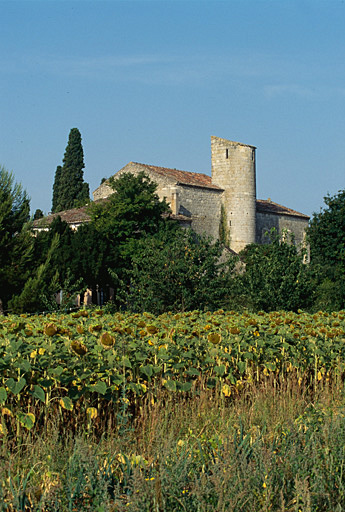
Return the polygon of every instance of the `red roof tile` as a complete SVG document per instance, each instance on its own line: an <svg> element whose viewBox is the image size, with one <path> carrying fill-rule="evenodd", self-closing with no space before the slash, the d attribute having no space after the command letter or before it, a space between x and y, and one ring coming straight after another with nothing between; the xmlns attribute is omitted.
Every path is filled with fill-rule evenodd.
<svg viewBox="0 0 345 512"><path fill-rule="evenodd" d="M217 190L222 191L222 189L216 185L212 184L212 180L211 176L200 173L179 170L139 163L133 162L137 165L146 168L154 173L164 176L172 178L176 180L178 185L179 184L200 187L204 188L208 188Z"/></svg>
<svg viewBox="0 0 345 512"><path fill-rule="evenodd" d="M43 228L50 225L53 221L53 220L59 216L61 217L61 220L66 222L69 224L76 224L88 222L91 220L90 216L87 212L88 206L84 206L80 208L76 208L55 213L34 221L32 226L37 229Z"/></svg>
<svg viewBox="0 0 345 512"><path fill-rule="evenodd" d="M300 217L307 220L311 217L286 207L279 204L275 203L270 200L256 200L256 210L261 213L270 213L282 215L287 215Z"/></svg>

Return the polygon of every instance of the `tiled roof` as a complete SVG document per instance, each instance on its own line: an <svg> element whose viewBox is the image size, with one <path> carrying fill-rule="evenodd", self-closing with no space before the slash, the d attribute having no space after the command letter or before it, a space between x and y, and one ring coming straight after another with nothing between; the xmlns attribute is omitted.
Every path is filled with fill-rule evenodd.
<svg viewBox="0 0 345 512"><path fill-rule="evenodd" d="M42 218L34 221L33 224L34 229L43 229L51 224L53 220L59 216L61 217L61 220L66 222L69 224L78 224L88 222L91 220L90 216L87 212L88 206L83 206L83 207L67 210L52 214Z"/></svg>
<svg viewBox="0 0 345 512"><path fill-rule="evenodd" d="M55 213L34 221L33 224L34 229L43 229L48 226L52 223L54 219L60 216L62 221L64 221L69 224L75 225L91 221L90 215L87 212L87 206L82 206L84 207L72 209ZM183 222L191 223L192 219L180 214L176 215L171 213L163 214L164 217Z"/></svg>
<svg viewBox="0 0 345 512"><path fill-rule="evenodd" d="M187 223L191 224L192 220L192 217L188 217L184 215L180 214L173 214L168 212L168 213L163 214L162 217L165 218Z"/></svg>
<svg viewBox="0 0 345 512"><path fill-rule="evenodd" d="M51 224L54 219L60 216L61 220L73 225L89 222L91 220L90 216L87 212L88 206L84 206L80 208L76 208L55 213L34 221L33 226L34 229L43 229ZM308 216L291 209L268 200L256 200L256 211L263 213L268 213L282 215L288 215L302 218L308 220ZM168 216L171 218L182 221L191 222L191 219L182 215L175 215L169 214ZM155 169L159 169L175 171L171 169L159 168L155 167ZM177 172L185 173L184 171L176 171ZM203 186L198 184L193 186ZM202 174L199 176L208 176ZM195 174L193 173L186 173L189 174Z"/></svg>
<svg viewBox="0 0 345 512"><path fill-rule="evenodd" d="M200 173L179 170L139 163L133 162L133 163L149 170L159 175L172 178L176 180L178 185L179 184L213 189L217 190L222 191L222 189L216 185L212 184L212 180L211 176Z"/></svg>
<svg viewBox="0 0 345 512"><path fill-rule="evenodd" d="M256 200L256 211L263 213L270 213L282 215L288 215L303 218L307 220L311 217L294 210L273 202L270 200Z"/></svg>

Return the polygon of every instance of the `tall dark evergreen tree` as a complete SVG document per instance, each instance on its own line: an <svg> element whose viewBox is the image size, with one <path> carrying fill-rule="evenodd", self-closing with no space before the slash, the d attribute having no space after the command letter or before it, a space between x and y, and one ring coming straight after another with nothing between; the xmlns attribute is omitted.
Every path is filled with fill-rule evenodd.
<svg viewBox="0 0 345 512"><path fill-rule="evenodd" d="M83 179L84 160L83 149L81 141L81 134L77 128L72 128L70 132L68 141L63 160L63 164L61 171L57 167L53 192L53 211L57 212L84 205L89 201L89 186Z"/></svg>
<svg viewBox="0 0 345 512"><path fill-rule="evenodd" d="M53 188L52 207L52 212L55 213L60 210L57 209L59 205L59 196L60 184L61 180L62 166L58 165L56 170Z"/></svg>

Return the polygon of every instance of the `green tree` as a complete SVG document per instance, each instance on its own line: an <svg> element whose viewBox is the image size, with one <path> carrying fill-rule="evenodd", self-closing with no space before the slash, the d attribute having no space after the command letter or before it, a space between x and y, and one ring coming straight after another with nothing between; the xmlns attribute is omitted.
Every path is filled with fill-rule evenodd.
<svg viewBox="0 0 345 512"><path fill-rule="evenodd" d="M315 308L321 308L329 310L334 310L343 308L345 304L345 192L343 189L333 196L327 195L324 199L326 207L321 209L319 213L314 213L308 229L308 241L310 245L311 265L314 272L316 291L316 299Z"/></svg>
<svg viewBox="0 0 345 512"><path fill-rule="evenodd" d="M102 202L93 203L90 207L91 221L85 230L89 233L84 233L84 237L93 237L94 241L90 254L82 254L81 268L89 275L98 276L98 284L102 286L108 284L115 288L117 294L122 293L128 282L128 276L126 271L131 265L132 258L136 252L138 240L148 235L157 233L167 222L163 215L169 211L167 203L160 200L156 192L157 186L142 172L137 175L125 174L116 179L111 179L110 183L114 190L114 194ZM85 277L89 285L89 278ZM84 243L81 238L79 243Z"/></svg>
<svg viewBox="0 0 345 512"><path fill-rule="evenodd" d="M33 275L28 278L21 292L17 295L13 296L8 305L11 312L16 313L20 313L29 312L33 313L42 311L54 295L58 292L59 288L57 280L57 273L54 280L50 279L48 286L47 283L46 274L48 273L50 266L51 258L58 245L59 241L58 235L55 235L44 262L37 268Z"/></svg>
<svg viewBox="0 0 345 512"><path fill-rule="evenodd" d="M6 310L9 298L20 290L27 277L28 271L28 264L31 258L33 245L32 238L28 225L30 208L30 202L26 192L23 188L21 184L16 183L13 174L7 171L4 167L0 166L0 298Z"/></svg>
<svg viewBox="0 0 345 512"><path fill-rule="evenodd" d="M236 261L233 256L221 263L223 248L220 243L213 243L208 239L196 234L190 230L185 230L179 227L168 227L155 235L142 238L138 243L136 251L132 259L132 264L128 272L130 277L127 300L130 309L145 311L150 311L156 314L160 314L166 311L178 311L198 309L212 309L229 306L232 287L232 275Z"/></svg>
<svg viewBox="0 0 345 512"><path fill-rule="evenodd" d="M43 211L40 209L36 209L36 210L33 216L33 220L37 220L43 218L44 216Z"/></svg>
<svg viewBox="0 0 345 512"><path fill-rule="evenodd" d="M51 280L55 279L55 275L58 274L58 282L61 287L66 279L77 281L79 278L79 273L77 268L78 264L78 256L73 249L73 240L75 233L68 225L67 223L62 221L60 215L51 222L49 231L43 231L35 237L34 246L34 250L35 258L38 266L45 263L49 253L49 265L44 274L47 286ZM58 244L53 243L55 238L59 240ZM55 250L50 250L53 245Z"/></svg>
<svg viewBox="0 0 345 512"><path fill-rule="evenodd" d="M82 279L86 286L94 290L98 286L104 288L114 283L109 273L109 269L119 268L119 257L118 244L114 241L109 240L106 236L100 235L100 231L96 230L92 223L87 223L80 227L73 234L71 241L72 258L69 263L72 274Z"/></svg>
<svg viewBox="0 0 345 512"><path fill-rule="evenodd" d="M278 310L295 310L308 307L312 304L313 286L309 266L303 263L304 254L298 251L292 240L289 236L280 237L272 230L270 234L271 243L264 245L250 244L239 254L246 270L237 277L238 291L237 301L239 305L255 310L263 310L267 311Z"/></svg>
<svg viewBox="0 0 345 512"><path fill-rule="evenodd" d="M320 210L320 213L314 213L308 229L308 240L310 244L311 260L320 262L328 267L340 266L345 269L345 191L339 191L337 195L332 196L328 195L324 197L324 201L327 207Z"/></svg>
<svg viewBox="0 0 345 512"><path fill-rule="evenodd" d="M60 187L62 168L62 166L58 165L55 174L54 184L53 186L52 207L52 212L55 213L57 212L59 207Z"/></svg>
<svg viewBox="0 0 345 512"><path fill-rule="evenodd" d="M62 289L66 286L67 281L69 286L74 287L78 285L78 289L89 287L94 289L97 285L104 289L110 286L115 287L117 295L123 295L122 288L126 289L127 278L126 269L131 266L131 259L136 250L137 241L144 236L155 233L165 224L162 214L168 211L168 206L164 201L160 201L155 191L157 187L142 172L139 176L125 175L117 180L113 180L114 193L108 200L98 203L94 203L90 206L91 222L85 224L76 231L71 230L67 224L57 217L51 225L49 231L39 233L35 238L35 257L38 265L44 265L55 235L59 236L59 244L50 256L49 265L33 284L44 281L44 289L49 290L50 282L58 282ZM34 298L29 296L29 289L17 304L21 304L29 298L34 304Z"/></svg>
<svg viewBox="0 0 345 512"><path fill-rule="evenodd" d="M144 234L157 232L159 228L164 222L162 215L168 212L169 208L165 200L161 201L156 193L157 185L151 181L143 171L135 175L128 173L124 174L117 179L111 178L109 182L115 192L105 201L92 204L90 210L93 224L97 230L107 233L110 238L115 237L117 242L125 242L126 244L132 239L138 239Z"/></svg>
<svg viewBox="0 0 345 512"><path fill-rule="evenodd" d="M83 181L84 158L81 135L77 128L72 128L70 132L68 141L63 160L63 165L61 169L57 168L55 178L53 189L53 212L57 212L81 206L85 204L89 201L89 185Z"/></svg>

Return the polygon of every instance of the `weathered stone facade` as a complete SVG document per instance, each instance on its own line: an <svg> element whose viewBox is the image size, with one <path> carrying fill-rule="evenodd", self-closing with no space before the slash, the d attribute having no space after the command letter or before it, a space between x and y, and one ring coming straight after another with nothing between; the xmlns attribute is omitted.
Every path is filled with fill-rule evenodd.
<svg viewBox="0 0 345 512"><path fill-rule="evenodd" d="M305 244L305 240L306 228L308 224L308 217L271 202L270 200L264 201L257 200L256 227L256 243L261 244L270 243L269 233L273 227L277 233L281 234L285 232L287 234L293 234L294 242L298 248Z"/></svg>
<svg viewBox="0 0 345 512"><path fill-rule="evenodd" d="M171 208L173 214L182 222L196 231L218 239L221 225L227 234L231 250L238 252L250 243L266 243L270 240L265 234L274 227L280 235L285 231L292 232L297 246L303 245L309 217L305 215L268 200L256 200L256 147L211 136L211 151L212 177L199 173L195 173L131 162L115 174L115 179L128 171L135 175L143 171L157 184L157 193L161 199L165 197ZM104 199L114 192L106 181L93 192L94 200Z"/></svg>
<svg viewBox="0 0 345 512"><path fill-rule="evenodd" d="M255 158L255 147L222 139L215 137L211 137L212 183L216 184L224 190L222 197L222 201L230 235L230 244L232 249L236 252L238 252L250 243L255 243L256 235L256 181Z"/></svg>

